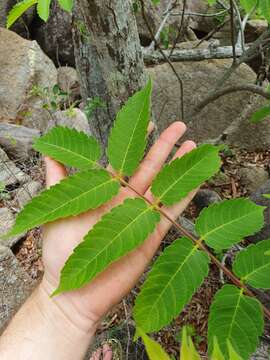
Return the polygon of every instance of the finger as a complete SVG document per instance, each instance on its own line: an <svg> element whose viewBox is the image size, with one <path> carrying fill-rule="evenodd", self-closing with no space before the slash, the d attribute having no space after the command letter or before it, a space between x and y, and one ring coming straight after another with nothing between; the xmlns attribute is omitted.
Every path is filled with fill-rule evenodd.
<svg viewBox="0 0 270 360"><path fill-rule="evenodd" d="M56 161L48 157L45 157L44 159L46 171L46 186L47 188L53 185L54 185L67 176L67 172L64 166Z"/></svg>
<svg viewBox="0 0 270 360"><path fill-rule="evenodd" d="M111 348L108 344L104 344L103 347L103 360L112 360L112 357L113 353Z"/></svg>
<svg viewBox="0 0 270 360"><path fill-rule="evenodd" d="M136 188L137 191L144 193L150 185L155 176L159 172L167 158L171 152L175 144L184 133L186 131L186 127L184 123L180 122L174 122L164 131L156 142L152 147L147 155L140 165L138 170L136 172L131 178L129 182L130 185Z"/></svg>
<svg viewBox="0 0 270 360"><path fill-rule="evenodd" d="M91 356L89 360L101 360L101 348L100 348L96 350Z"/></svg>
<svg viewBox="0 0 270 360"><path fill-rule="evenodd" d="M174 156L172 160L175 160L176 158L180 158L187 153L191 151L195 148L196 148L196 144L192 141L189 140L185 141L177 151ZM149 187L145 194L145 197L149 199L150 201L154 201L153 194L152 196L151 191L150 187Z"/></svg>
<svg viewBox="0 0 270 360"><path fill-rule="evenodd" d="M148 136L152 133L155 128L155 126L154 122L150 121L147 129L147 136ZM109 163L108 166L106 168L108 171L114 174L115 172L115 171Z"/></svg>

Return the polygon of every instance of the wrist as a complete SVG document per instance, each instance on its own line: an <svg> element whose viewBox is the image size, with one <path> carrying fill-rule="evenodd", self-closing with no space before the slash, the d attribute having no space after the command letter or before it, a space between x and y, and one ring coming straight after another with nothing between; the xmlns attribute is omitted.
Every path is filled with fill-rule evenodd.
<svg viewBox="0 0 270 360"><path fill-rule="evenodd" d="M87 316L84 314L83 309L81 309L77 306L76 302L72 301L72 294L68 293L64 293L57 296L51 297L51 295L55 288L48 280L45 275L38 288L39 303L43 308L48 317L52 316L59 325L67 327L73 332L83 335L88 336L92 336L95 334L98 324L98 319Z"/></svg>

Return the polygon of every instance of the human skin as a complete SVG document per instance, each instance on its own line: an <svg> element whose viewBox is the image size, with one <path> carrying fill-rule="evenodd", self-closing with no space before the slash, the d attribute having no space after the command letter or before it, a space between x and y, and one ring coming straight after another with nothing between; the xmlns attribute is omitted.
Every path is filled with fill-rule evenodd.
<svg viewBox="0 0 270 360"><path fill-rule="evenodd" d="M51 298L50 295L58 285L61 269L74 248L101 217L112 208L122 203L125 198L138 196L127 187L122 187L119 194L112 200L97 209L86 212L77 216L59 220L45 225L43 229L43 252L44 276L39 286L16 314L0 339L0 360L36 360L46 360L50 359L65 360L83 359L90 342L93 338L98 325L103 317L130 292L149 263L157 250L162 240L172 225L164 216L155 230L142 245L112 264L87 285L78 290L67 292ZM148 153L133 176L129 180L130 185L150 200L152 200L150 189L151 183L162 167L177 142L185 132L186 128L182 122L175 122L164 131ZM47 188L57 183L67 175L65 167L50 158L45 158ZM192 192L183 200L177 204L163 209L171 218L175 219L182 213L196 192ZM191 141L185 141L177 151L174 157L180 157L194 148L195 144Z"/></svg>

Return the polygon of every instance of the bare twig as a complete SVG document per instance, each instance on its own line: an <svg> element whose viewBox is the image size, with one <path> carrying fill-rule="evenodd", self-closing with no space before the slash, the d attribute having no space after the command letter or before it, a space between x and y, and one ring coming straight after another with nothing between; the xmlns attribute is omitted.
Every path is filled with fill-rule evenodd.
<svg viewBox="0 0 270 360"><path fill-rule="evenodd" d="M149 50L150 51L154 49L155 43L156 42L158 41L161 33L170 15L170 11L173 9L172 4L174 0L171 0L168 5L166 10L164 14L165 15L154 37L154 38L148 48Z"/></svg>
<svg viewBox="0 0 270 360"><path fill-rule="evenodd" d="M178 33L174 41L174 43L170 51L169 57L170 59L172 55L176 46L176 45L179 41L181 39L182 33L184 26L184 20L186 8L187 2L187 0L183 0L183 5L182 12L180 20L180 24L179 26Z"/></svg>
<svg viewBox="0 0 270 360"><path fill-rule="evenodd" d="M236 60L236 56L235 41L235 35L234 18L234 9L233 0L230 0L230 17L231 35L231 41L233 56L233 64Z"/></svg>
<svg viewBox="0 0 270 360"><path fill-rule="evenodd" d="M246 91L258 94L267 99L270 100L270 93L268 92L263 88L259 86L251 84L244 84L242 85L237 85L218 90L208 96L202 101L198 104L196 106L194 109L193 114L197 114L198 113L206 106L210 103L227 94L234 93L232 92Z"/></svg>
<svg viewBox="0 0 270 360"><path fill-rule="evenodd" d="M155 43L156 46L158 50L161 54L166 62L168 63L176 77L179 83L180 91L180 112L182 120L184 120L184 101L183 97L184 93L184 89L183 82L181 78L175 69L173 65L168 57L160 47L158 43L155 39L151 26L150 26L145 13L144 1L143 0L139 0L141 5L142 16L150 34L151 34L152 39Z"/></svg>

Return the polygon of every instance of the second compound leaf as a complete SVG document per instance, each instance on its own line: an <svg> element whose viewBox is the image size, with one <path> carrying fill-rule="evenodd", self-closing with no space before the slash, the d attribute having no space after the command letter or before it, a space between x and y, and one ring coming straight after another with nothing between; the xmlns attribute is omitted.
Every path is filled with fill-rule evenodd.
<svg viewBox="0 0 270 360"><path fill-rule="evenodd" d="M196 248L188 238L182 238L177 240L171 245L167 247L163 253L154 264L135 302L134 313L133 313L136 324L147 333L157 331L167 324L176 317L190 300L195 291L197 290L207 275L208 271L209 258L206 254Z"/></svg>
<svg viewBox="0 0 270 360"><path fill-rule="evenodd" d="M255 288L270 289L270 256L264 253L270 251L270 240L264 240L256 244L249 245L245 250L240 251L237 255L235 260L233 264L233 271L242 281L247 283Z"/></svg>
<svg viewBox="0 0 270 360"><path fill-rule="evenodd" d="M259 342L259 338L262 334L264 325L262 308L260 303L255 299L244 295L242 290L233 285L224 285L216 294L210 309L210 314L208 322L208 340L209 352L211 355L215 336L225 360L229 360L228 342L230 342L236 352L245 360L255 351Z"/></svg>
<svg viewBox="0 0 270 360"><path fill-rule="evenodd" d="M263 215L264 207L257 205L248 199L240 198L239 199L227 200L212 205L202 211L196 222L195 227L196 231L201 239L205 241L207 245L219 251L220 250L229 248L240 241L245 237L253 234L260 230L264 223L264 217Z"/></svg>
<svg viewBox="0 0 270 360"><path fill-rule="evenodd" d="M54 294L82 287L102 271L110 264L126 254L141 244L154 229L160 218L159 213L154 210L143 200L139 199L128 199L122 204L112 209L109 213L105 214L97 224L91 229L82 242L76 247L64 266L61 272L60 284Z"/></svg>

